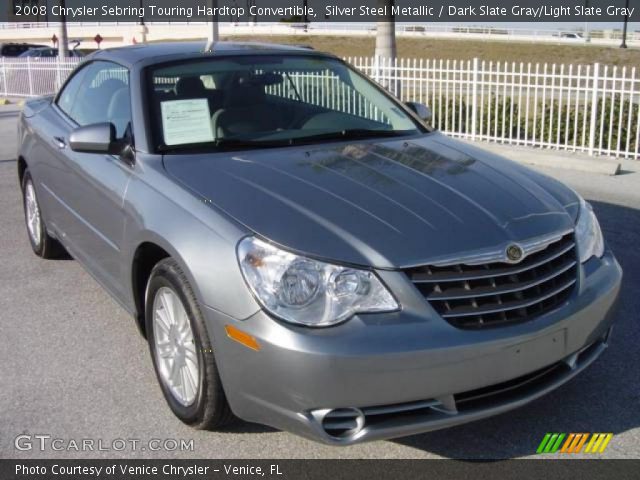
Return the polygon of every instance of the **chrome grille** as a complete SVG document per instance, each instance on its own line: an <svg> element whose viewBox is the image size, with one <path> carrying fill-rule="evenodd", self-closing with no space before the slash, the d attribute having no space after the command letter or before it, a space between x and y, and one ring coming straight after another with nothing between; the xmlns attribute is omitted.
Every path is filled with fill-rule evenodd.
<svg viewBox="0 0 640 480"><path fill-rule="evenodd" d="M499 262L474 265L423 266L406 270L407 275L439 314L452 325L465 329L489 328L526 321L548 312L565 302L571 293L577 278L577 261L573 233L568 233L539 251L531 254L518 264Z"/></svg>

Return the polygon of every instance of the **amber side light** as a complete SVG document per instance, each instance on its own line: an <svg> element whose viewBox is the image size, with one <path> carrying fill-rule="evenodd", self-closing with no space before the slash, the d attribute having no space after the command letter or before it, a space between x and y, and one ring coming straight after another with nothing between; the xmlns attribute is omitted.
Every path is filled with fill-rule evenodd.
<svg viewBox="0 0 640 480"><path fill-rule="evenodd" d="M259 351L261 347L256 339L252 336L231 325L226 325L225 328L228 337L249 348L256 351Z"/></svg>

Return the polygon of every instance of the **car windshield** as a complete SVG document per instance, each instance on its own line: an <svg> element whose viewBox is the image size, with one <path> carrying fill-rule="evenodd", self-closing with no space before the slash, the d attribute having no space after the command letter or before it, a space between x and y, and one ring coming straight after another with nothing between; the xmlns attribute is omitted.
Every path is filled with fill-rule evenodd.
<svg viewBox="0 0 640 480"><path fill-rule="evenodd" d="M305 55L240 55L236 57L209 58L171 64L153 68L148 78L151 95L151 120L157 150L164 152L179 152L187 150L217 150L233 148L259 148L312 143L337 139L400 136L414 135L425 130L400 105L363 76L339 60L328 57Z"/></svg>

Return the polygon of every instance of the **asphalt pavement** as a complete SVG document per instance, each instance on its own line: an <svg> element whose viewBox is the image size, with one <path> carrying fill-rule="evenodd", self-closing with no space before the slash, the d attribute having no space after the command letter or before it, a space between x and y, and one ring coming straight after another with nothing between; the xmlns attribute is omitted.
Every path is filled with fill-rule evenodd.
<svg viewBox="0 0 640 480"><path fill-rule="evenodd" d="M194 431L177 420L167 407L156 381L146 343L138 334L133 321L85 271L75 260L45 261L32 254L26 235L16 172L16 110L0 108L0 458L65 458L134 457L149 458L458 458L473 459L531 457L546 432L610 432L615 433L603 457L640 458L640 194L640 164L623 162L623 174L615 177L550 169L543 171L569 184L593 202L607 239L623 267L625 274L618 317L609 349L590 368L558 390L522 408L490 419L427 434L348 447L329 447L262 426L242 422L222 432ZM83 440L94 441L94 450L82 451ZM21 436L18 442L24 450L15 449L16 437ZM42 452L39 447L41 440L47 448Z"/></svg>

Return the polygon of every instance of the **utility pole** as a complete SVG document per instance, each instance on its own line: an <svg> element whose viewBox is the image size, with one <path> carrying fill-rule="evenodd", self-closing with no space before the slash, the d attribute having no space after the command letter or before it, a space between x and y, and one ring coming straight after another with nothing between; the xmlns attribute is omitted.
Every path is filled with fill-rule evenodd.
<svg viewBox="0 0 640 480"><path fill-rule="evenodd" d="M626 40L627 36L627 32L629 15L628 13L629 9L629 0L626 0L626 5L624 21L622 37L622 42L620 46L620 48L627 48Z"/></svg>
<svg viewBox="0 0 640 480"><path fill-rule="evenodd" d="M219 29L217 8L218 6L218 0L209 0L210 6L213 10L213 14L209 23L209 28L207 44L205 50L209 51L213 49L214 44L219 41Z"/></svg>
<svg viewBox="0 0 640 480"><path fill-rule="evenodd" d="M68 39L66 18L65 11L66 3L65 5L65 0L59 0L59 3L61 11L61 15L59 19L58 51L59 58L64 58L68 57L69 53L68 48Z"/></svg>

